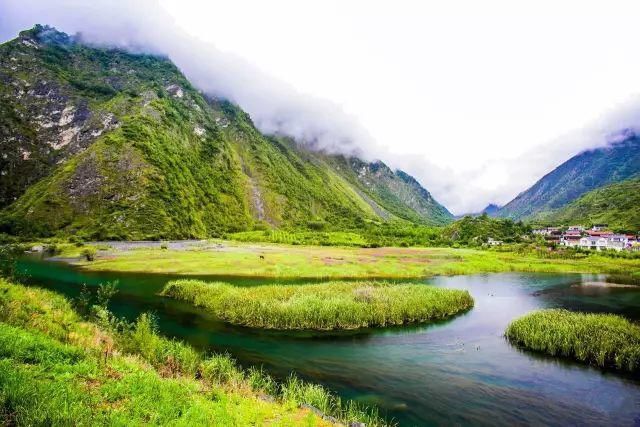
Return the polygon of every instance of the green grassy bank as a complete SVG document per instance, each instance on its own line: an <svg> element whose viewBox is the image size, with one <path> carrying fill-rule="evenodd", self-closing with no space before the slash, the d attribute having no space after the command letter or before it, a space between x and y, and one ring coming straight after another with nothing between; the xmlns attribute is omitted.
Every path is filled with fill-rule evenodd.
<svg viewBox="0 0 640 427"><path fill-rule="evenodd" d="M256 328L334 330L399 325L446 318L473 307L473 300L467 291L434 288L424 285L392 284L369 282L346 283L340 282L300 285L274 285L251 287L239 287L224 283L209 283L193 280L180 280L168 283L163 291L163 295L189 302L197 306L205 308L229 323Z"/></svg>
<svg viewBox="0 0 640 427"><path fill-rule="evenodd" d="M607 254L556 253L548 251L486 250L439 248L361 248L281 245L277 244L253 244L223 241L217 241L220 247L198 248L183 250L152 248L120 251L107 249L98 251L94 262L79 261L79 265L88 270L206 275L318 278L411 278L439 275L473 274L487 272L605 273L640 276L640 258L615 258ZM65 256L80 255L82 248L70 248L65 251Z"/></svg>
<svg viewBox="0 0 640 427"><path fill-rule="evenodd" d="M617 315L576 313L558 309L549 309L531 313L512 322L506 330L506 336L510 342L528 349L545 353L554 356L561 356L601 367L609 367L624 371L640 371L640 327Z"/></svg>
<svg viewBox="0 0 640 427"><path fill-rule="evenodd" d="M259 369L241 370L228 355L206 356L179 342L165 339L156 334L151 316L143 315L132 326L113 319L103 308L93 306L91 321L81 318L68 300L53 292L16 285L0 279L0 425L234 425L321 426L360 421L372 426L384 424L375 412L367 411L352 402L344 402L320 386L305 383L294 377L280 385ZM319 412L333 416L323 418Z"/></svg>

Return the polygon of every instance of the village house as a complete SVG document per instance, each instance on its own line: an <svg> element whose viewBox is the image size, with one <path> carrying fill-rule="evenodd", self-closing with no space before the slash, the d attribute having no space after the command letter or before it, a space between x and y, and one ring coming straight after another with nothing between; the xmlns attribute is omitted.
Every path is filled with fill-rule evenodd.
<svg viewBox="0 0 640 427"><path fill-rule="evenodd" d="M571 247L576 247L580 246L580 242L582 237L582 233L578 231L568 231L563 234L560 240L560 244L564 246Z"/></svg>
<svg viewBox="0 0 640 427"><path fill-rule="evenodd" d="M602 250L607 248L607 239L603 237L599 236L585 236L580 239L579 244L580 248L585 249L598 250Z"/></svg>
<svg viewBox="0 0 640 427"><path fill-rule="evenodd" d="M490 237L489 236L487 243L488 245L493 246L498 246L503 244L503 241L499 240L496 240Z"/></svg>
<svg viewBox="0 0 640 427"><path fill-rule="evenodd" d="M616 234L608 234L605 234L593 236L592 235L584 237L580 239L580 247L586 249L591 249L600 250L607 249L619 251L630 248L628 235Z"/></svg>
<svg viewBox="0 0 640 427"><path fill-rule="evenodd" d="M533 230L533 233L544 237L547 243L557 243L563 246L594 250L640 250L640 236L623 234L616 234L608 230L608 225L604 224L596 224L589 229L578 225L568 226L564 234L559 227L549 227Z"/></svg>
<svg viewBox="0 0 640 427"><path fill-rule="evenodd" d="M547 236L559 234L561 233L561 231L559 227L544 227L546 228L537 229L533 230L532 233L538 235Z"/></svg>
<svg viewBox="0 0 640 427"><path fill-rule="evenodd" d="M614 249L619 251L626 248L628 243L628 237L625 235L613 234L606 236L607 242L607 249Z"/></svg>

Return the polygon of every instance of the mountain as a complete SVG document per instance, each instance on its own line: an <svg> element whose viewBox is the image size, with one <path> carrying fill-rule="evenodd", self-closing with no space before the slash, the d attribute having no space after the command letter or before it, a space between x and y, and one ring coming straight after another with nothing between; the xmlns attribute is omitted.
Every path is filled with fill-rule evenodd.
<svg viewBox="0 0 640 427"><path fill-rule="evenodd" d="M200 94L169 59L151 55L130 53L119 49L92 47L53 28L39 25L0 47L0 232L29 235L79 234L88 238L107 239L183 238L215 236L225 232L251 229L255 226L344 229L372 222L396 220L435 225L447 223L453 216L410 176L401 171L393 171L381 162L368 163L359 159L313 151L288 138L264 135L254 126L249 115L228 101Z"/></svg>
<svg viewBox="0 0 640 427"><path fill-rule="evenodd" d="M536 220L542 223L571 225L569 224L582 224L586 225L597 224L607 224L614 230L630 232L640 232L640 177L635 177L618 183L611 184L589 192L572 202L556 211L538 216Z"/></svg>
<svg viewBox="0 0 640 427"><path fill-rule="evenodd" d="M468 213L456 216L457 219L461 219L468 216L475 217L481 216L485 214L490 217L496 217L501 207L495 204L491 203L491 204L487 205L484 209L479 212Z"/></svg>
<svg viewBox="0 0 640 427"><path fill-rule="evenodd" d="M624 180L640 172L640 139L632 130L624 130L617 141L611 143L605 147L587 151L573 157L542 178L530 188L502 207L498 212L498 216L516 219L530 219L540 214L551 212L564 206L590 191L606 185Z"/></svg>
<svg viewBox="0 0 640 427"><path fill-rule="evenodd" d="M486 214L489 216L496 216L496 215L500 209L500 206L499 206L495 204L489 204L482 210L481 214L487 213Z"/></svg>

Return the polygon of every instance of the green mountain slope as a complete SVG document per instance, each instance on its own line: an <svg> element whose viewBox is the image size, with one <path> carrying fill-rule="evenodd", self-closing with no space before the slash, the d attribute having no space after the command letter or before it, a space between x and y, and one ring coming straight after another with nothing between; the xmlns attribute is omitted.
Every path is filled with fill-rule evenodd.
<svg viewBox="0 0 640 427"><path fill-rule="evenodd" d="M589 192L557 211L540 214L535 220L552 224L583 224L588 225L592 224L605 223L615 230L634 232L640 231L640 177L636 177L624 181L606 186Z"/></svg>
<svg viewBox="0 0 640 427"><path fill-rule="evenodd" d="M256 129L247 114L227 101L208 98L199 93L169 60L156 56L131 54L120 50L89 47L49 27L36 26L0 48L0 231L26 235L44 235L77 233L92 238L107 239L182 238L215 236L224 232L250 229L257 226L347 229L369 222L400 219L424 224L444 224L452 215L412 178L399 171L393 172L380 162L371 164L310 151L290 139L265 136ZM355 164L372 172L364 178L355 172Z"/></svg>
<svg viewBox="0 0 640 427"><path fill-rule="evenodd" d="M622 135L623 140L612 144L606 147L584 152L573 157L542 178L535 184L499 210L496 216L518 219L529 219L542 212L556 210L571 202L589 191L606 185L624 180L640 172L640 140L632 130L625 130Z"/></svg>

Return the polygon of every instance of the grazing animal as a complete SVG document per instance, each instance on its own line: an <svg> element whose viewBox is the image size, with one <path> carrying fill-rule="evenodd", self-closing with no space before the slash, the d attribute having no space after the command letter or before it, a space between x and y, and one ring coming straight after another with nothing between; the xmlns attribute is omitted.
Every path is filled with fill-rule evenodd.
<svg viewBox="0 0 640 427"><path fill-rule="evenodd" d="M260 259L264 260L265 259L264 255L260 255L260 257L259 255Z"/></svg>

